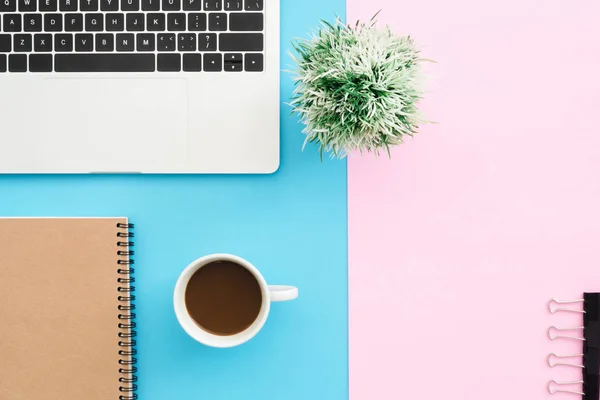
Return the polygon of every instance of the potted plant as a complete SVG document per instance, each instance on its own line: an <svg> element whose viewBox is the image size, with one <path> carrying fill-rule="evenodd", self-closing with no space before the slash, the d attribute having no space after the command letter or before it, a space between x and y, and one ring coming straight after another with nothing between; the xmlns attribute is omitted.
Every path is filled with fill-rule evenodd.
<svg viewBox="0 0 600 400"><path fill-rule="evenodd" d="M315 143L322 157L323 153L330 153L333 158L344 158L350 151L371 152L378 154L383 150L390 154L390 147L402 143L406 136L413 137L423 121L417 106L423 95L421 62L420 53L411 37L395 35L389 27L377 28L374 17L369 23L357 23L353 26L343 24L339 19L334 23L322 22L321 27L310 38L297 40L293 45L297 55L292 55L295 65L295 89L290 104L304 126L305 143Z"/></svg>

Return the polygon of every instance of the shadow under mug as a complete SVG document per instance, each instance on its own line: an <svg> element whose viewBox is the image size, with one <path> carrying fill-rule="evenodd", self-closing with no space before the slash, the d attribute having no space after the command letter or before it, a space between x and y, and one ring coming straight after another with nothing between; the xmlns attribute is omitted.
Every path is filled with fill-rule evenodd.
<svg viewBox="0 0 600 400"><path fill-rule="evenodd" d="M240 257L229 254L212 254L199 258L186 267L179 277L174 290L174 309L178 321L187 334L197 341L208 346L222 348L237 346L246 342L255 336L261 329L265 323L269 314L271 302L276 302L292 300L298 297L298 288L291 286L268 285L258 269L248 261ZM253 274L260 286L262 297L262 302L260 311L254 322L245 330L233 335L223 336L213 334L201 328L192 318L189 314L185 302L185 293L187 285L193 274L204 266L217 261L229 261L244 267Z"/></svg>

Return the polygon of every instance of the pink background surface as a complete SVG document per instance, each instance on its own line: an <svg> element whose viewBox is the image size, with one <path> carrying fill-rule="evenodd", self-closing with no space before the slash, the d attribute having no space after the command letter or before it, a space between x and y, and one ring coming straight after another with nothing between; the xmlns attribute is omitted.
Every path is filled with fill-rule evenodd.
<svg viewBox="0 0 600 400"><path fill-rule="evenodd" d="M439 124L424 126L419 136L393 151L392 159L354 156L349 162L350 254L350 386L351 400L394 399L454 399L466 400L547 399L546 384L549 379L581 379L581 370L547 367L545 358L549 352L580 352L580 344L547 340L546 330L549 325L580 325L579 316L547 314L546 303L551 297L580 298L583 291L600 291L600 132L598 122L600 99L600 2L589 0L510 0L500 1L460 0L446 1L348 0L348 22L369 18L382 8L380 22L389 24L399 33L410 33L423 48L423 55L439 62L427 67L433 77L423 111ZM555 394L554 399L574 398Z"/></svg>

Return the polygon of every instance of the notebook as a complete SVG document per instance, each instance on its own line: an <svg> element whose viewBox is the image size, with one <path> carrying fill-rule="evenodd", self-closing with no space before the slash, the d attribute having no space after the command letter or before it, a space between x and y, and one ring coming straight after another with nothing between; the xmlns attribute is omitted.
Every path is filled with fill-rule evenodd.
<svg viewBox="0 0 600 400"><path fill-rule="evenodd" d="M109 399L132 400L136 398L135 324L132 268L132 226L126 218L1 218L0 223L0 399L13 400L105 400Z"/></svg>

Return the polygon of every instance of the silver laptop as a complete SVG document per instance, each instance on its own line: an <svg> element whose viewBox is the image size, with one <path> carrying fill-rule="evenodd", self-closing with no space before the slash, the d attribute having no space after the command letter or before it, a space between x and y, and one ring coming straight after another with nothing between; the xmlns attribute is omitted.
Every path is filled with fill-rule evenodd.
<svg viewBox="0 0 600 400"><path fill-rule="evenodd" d="M0 173L272 173L278 168L280 148L279 119L279 0L0 0Z"/></svg>

